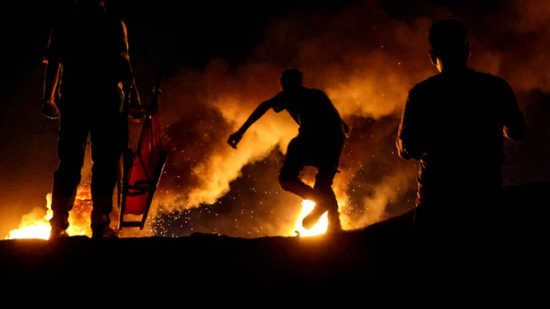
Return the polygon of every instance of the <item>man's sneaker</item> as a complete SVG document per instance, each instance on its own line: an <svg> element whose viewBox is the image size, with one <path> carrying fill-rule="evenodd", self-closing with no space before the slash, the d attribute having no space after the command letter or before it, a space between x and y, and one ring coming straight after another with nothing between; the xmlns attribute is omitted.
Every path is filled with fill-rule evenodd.
<svg viewBox="0 0 550 309"><path fill-rule="evenodd" d="M322 215L328 210L320 205L316 205L314 209L302 220L302 226L306 229L310 229L314 227L322 216Z"/></svg>
<svg viewBox="0 0 550 309"><path fill-rule="evenodd" d="M118 232L114 230L107 226L108 227L98 228L92 231L92 237L93 239L104 238L119 238Z"/></svg>

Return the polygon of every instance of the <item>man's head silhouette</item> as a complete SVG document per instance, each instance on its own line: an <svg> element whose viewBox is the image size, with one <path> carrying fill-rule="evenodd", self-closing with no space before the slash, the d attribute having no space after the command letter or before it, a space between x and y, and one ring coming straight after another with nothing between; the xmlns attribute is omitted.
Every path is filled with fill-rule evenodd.
<svg viewBox="0 0 550 309"><path fill-rule="evenodd" d="M464 66L468 60L469 54L469 44L466 40L466 33L462 24L456 20L448 19L434 23L430 30L428 38L432 48L429 53L431 59L441 72L443 66Z"/></svg>
<svg viewBox="0 0 550 309"><path fill-rule="evenodd" d="M302 86L302 73L296 69L292 68L293 69L288 69L283 72L280 80L283 90L291 90L296 89Z"/></svg>

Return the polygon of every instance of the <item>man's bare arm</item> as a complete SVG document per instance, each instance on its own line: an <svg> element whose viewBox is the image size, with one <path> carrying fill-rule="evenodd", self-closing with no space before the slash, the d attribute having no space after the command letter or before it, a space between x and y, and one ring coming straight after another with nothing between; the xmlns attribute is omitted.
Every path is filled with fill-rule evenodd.
<svg viewBox="0 0 550 309"><path fill-rule="evenodd" d="M503 102L504 110L504 121L503 132L504 136L510 139L515 141L519 141L524 138L526 133L525 122L523 115L517 103L517 100L513 91L506 81L503 94L504 96Z"/></svg>
<svg viewBox="0 0 550 309"><path fill-rule="evenodd" d="M60 62L56 61L49 60L47 64L45 75L44 83L44 87L43 100L55 100L55 92L58 83L61 66Z"/></svg>
<svg viewBox="0 0 550 309"><path fill-rule="evenodd" d="M519 141L523 139L524 138L526 133L525 122L522 114L516 114L516 115L511 122L504 126L503 130L504 136L510 139L515 141Z"/></svg>
<svg viewBox="0 0 550 309"><path fill-rule="evenodd" d="M407 128L400 125L400 127L396 139L396 148L397 146L399 156L404 159L409 159L413 158L418 160L421 158L422 152L421 150L415 148L413 143L410 143L410 139L406 137L408 136Z"/></svg>
<svg viewBox="0 0 550 309"><path fill-rule="evenodd" d="M59 110L55 102L55 92L57 88L60 73L61 69L61 62L54 60L49 60L47 64L44 81L43 103L42 110L44 116L55 119L59 117Z"/></svg>
<svg viewBox="0 0 550 309"><path fill-rule="evenodd" d="M420 159L422 154L420 133L414 124L418 115L415 115L415 113L411 100L412 93L410 93L406 104L403 113L396 138L396 146L400 157L406 159Z"/></svg>
<svg viewBox="0 0 550 309"><path fill-rule="evenodd" d="M139 93L137 90L133 69L130 62L129 51L128 36L127 27L125 23L121 20L121 34L122 40L121 51L121 55L125 61L125 68L126 72L125 77L122 82L123 85L124 99L125 100L124 105L126 107L128 114L135 118L141 118L144 114L144 110L141 104Z"/></svg>
<svg viewBox="0 0 550 309"><path fill-rule="evenodd" d="M252 124L253 124L265 114L272 106L271 101L265 101L258 106L252 113L247 120L241 127L239 130L231 135L228 140L228 144L232 147L236 149L239 142L242 138L245 133Z"/></svg>

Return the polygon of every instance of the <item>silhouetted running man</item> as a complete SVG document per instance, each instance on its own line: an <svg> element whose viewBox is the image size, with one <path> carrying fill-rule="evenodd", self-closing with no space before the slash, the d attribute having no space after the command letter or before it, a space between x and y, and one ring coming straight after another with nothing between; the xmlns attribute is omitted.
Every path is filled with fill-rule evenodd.
<svg viewBox="0 0 550 309"><path fill-rule="evenodd" d="M491 252L495 247L495 236L502 234L500 215L504 210L500 209L500 193L502 186L501 168L503 160L503 135L513 140L523 139L525 132L524 120L512 90L505 80L469 69L467 63L469 56L469 44L466 40L464 28L457 20L444 20L434 24L430 30L429 39L432 48L429 53L433 63L441 73L418 84L410 92L403 114L396 141L400 156L406 159L420 159L420 169L417 177L418 194L415 218L419 234L420 308L442 308L458 305L461 300L464 308L470 307L461 297L486 294L493 286L477 275L486 273L491 267ZM477 284L484 285L478 290Z"/></svg>
<svg viewBox="0 0 550 309"><path fill-rule="evenodd" d="M346 132L348 129L330 100L322 90L308 89L302 85L302 73L295 69L290 69L282 72L281 83L283 91L271 99L260 104L239 130L230 136L228 142L234 149L248 128L265 114L271 107L276 113L286 109L300 127L298 136L290 142L285 159L284 165L281 169L279 179L282 188L303 198L314 201L316 205L314 209L303 221L303 226L307 229L311 229L328 209L329 232L341 231L337 201L332 187L333 179L337 171L340 155L342 150ZM315 183L313 188L302 182L298 177L300 172L305 166L315 166L318 170Z"/></svg>
<svg viewBox="0 0 550 309"><path fill-rule="evenodd" d="M118 162L127 138L127 114L123 109L130 96L133 80L133 76L129 61L126 28L123 22L106 11L99 1L89 0L76 0L76 11L64 17L52 30L48 50L45 60L47 64L44 87L43 114L50 118L60 117L58 145L59 166L54 175L52 203L53 216L50 222L52 227L51 238L64 237L69 224L68 219L69 212L73 206L77 188L80 182L88 136L91 136L92 147L93 173L91 186L93 207L91 222L93 237L117 237L116 233L109 227L110 222L109 215L113 207L112 198L117 179ZM59 93L59 110L55 101L55 94L59 80L61 79ZM134 90L133 95L133 102L138 104L139 98Z"/></svg>

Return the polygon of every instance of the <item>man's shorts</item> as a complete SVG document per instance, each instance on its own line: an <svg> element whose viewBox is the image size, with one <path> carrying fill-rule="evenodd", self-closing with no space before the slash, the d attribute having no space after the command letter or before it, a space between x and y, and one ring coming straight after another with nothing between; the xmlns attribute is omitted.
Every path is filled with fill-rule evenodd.
<svg viewBox="0 0 550 309"><path fill-rule="evenodd" d="M308 166L313 166L319 168L325 168L331 166L336 170L338 166L340 155L342 151L344 142L344 137L339 135L332 136L312 137L303 135L299 135L289 143L285 160L285 166L301 167Z"/></svg>

